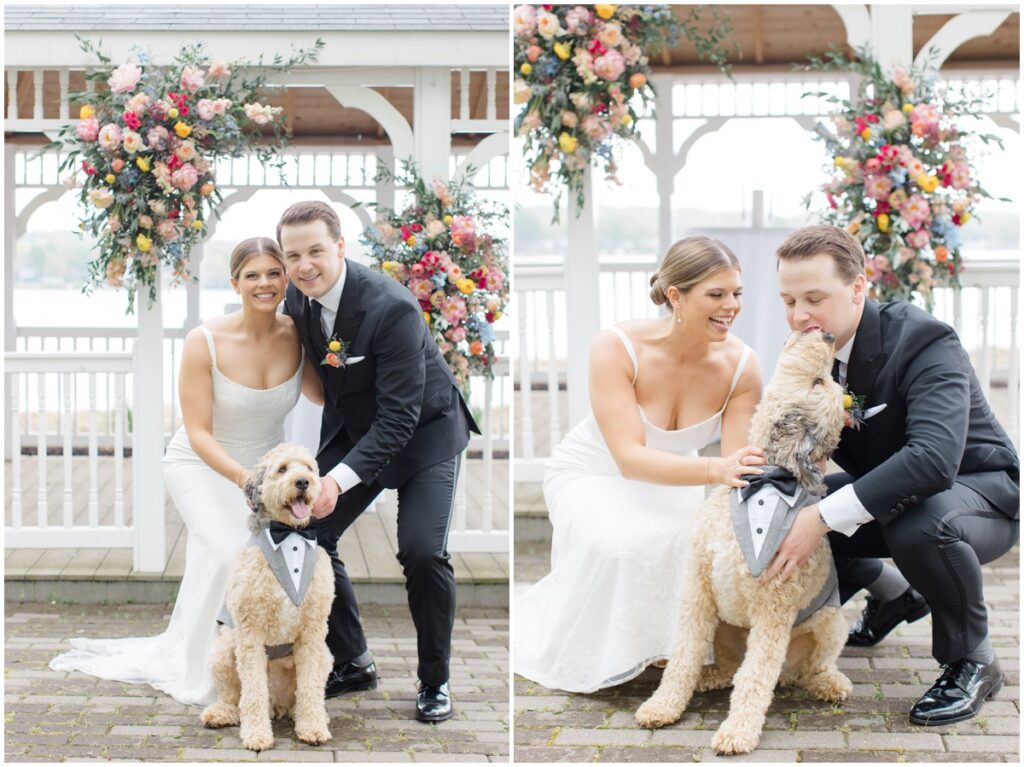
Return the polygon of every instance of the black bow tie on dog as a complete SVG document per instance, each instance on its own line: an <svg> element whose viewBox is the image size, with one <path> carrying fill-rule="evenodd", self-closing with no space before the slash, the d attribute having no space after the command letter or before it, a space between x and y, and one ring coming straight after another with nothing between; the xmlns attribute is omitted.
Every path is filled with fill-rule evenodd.
<svg viewBox="0 0 1024 767"><path fill-rule="evenodd" d="M300 528L294 528L276 521L271 521L269 527L270 534L272 539L275 544L280 544L289 535L295 533L307 539L315 542L316 538L316 533L314 529L310 527Z"/></svg>
<svg viewBox="0 0 1024 767"><path fill-rule="evenodd" d="M740 490L741 499L745 501L760 490L767 486L774 486L781 494L791 497L795 495L799 487L797 480L791 472L781 467L775 466L767 470L764 474L745 477L749 484Z"/></svg>

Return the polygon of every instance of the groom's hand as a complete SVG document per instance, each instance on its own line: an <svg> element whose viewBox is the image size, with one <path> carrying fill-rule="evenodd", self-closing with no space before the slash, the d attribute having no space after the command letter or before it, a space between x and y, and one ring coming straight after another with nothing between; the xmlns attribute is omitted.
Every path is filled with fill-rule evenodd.
<svg viewBox="0 0 1024 767"><path fill-rule="evenodd" d="M334 510L340 493L340 489L336 481L330 476L321 477L321 489L319 494L312 507L311 512L314 518L321 519L331 514Z"/></svg>
<svg viewBox="0 0 1024 767"><path fill-rule="evenodd" d="M821 539L830 529L819 520L819 508L817 504L802 508L778 550L769 567L761 577L761 584L769 582L777 574L781 573L779 584L785 582L795 570L806 562L816 549Z"/></svg>

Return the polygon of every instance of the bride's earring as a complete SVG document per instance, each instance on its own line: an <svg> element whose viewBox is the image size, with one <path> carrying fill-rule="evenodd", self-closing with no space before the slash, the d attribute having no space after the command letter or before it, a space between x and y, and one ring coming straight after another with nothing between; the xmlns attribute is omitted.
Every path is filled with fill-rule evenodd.
<svg viewBox="0 0 1024 767"><path fill-rule="evenodd" d="M680 312L678 311L678 307L674 307L673 312L674 317L677 324L682 324L682 318Z"/></svg>

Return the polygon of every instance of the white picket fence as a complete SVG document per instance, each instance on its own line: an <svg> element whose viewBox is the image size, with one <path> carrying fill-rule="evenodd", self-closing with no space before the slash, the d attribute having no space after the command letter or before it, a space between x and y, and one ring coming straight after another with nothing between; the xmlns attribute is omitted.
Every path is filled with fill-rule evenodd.
<svg viewBox="0 0 1024 767"><path fill-rule="evenodd" d="M550 449L539 449L538 444L556 446L565 434L565 398L558 393L566 388L567 325L572 320L566 316L566 276L560 264L526 266L521 263L515 269L515 290L510 313L518 318L518 326L515 376L517 385L516 418L518 436L512 468L515 483L532 483L541 481ZM969 262L962 278L963 290L938 289L934 314L954 327L970 352L980 385L988 397L994 384L1008 388L1008 416L1003 425L1015 440L1019 440L1020 363L1019 340L1019 267L1014 261ZM658 309L649 301L649 278L657 263L607 259L600 263L601 328L633 318L658 316ZM531 392L546 389L546 412L543 422L533 416L538 401ZM781 304L776 312L781 323Z"/></svg>
<svg viewBox="0 0 1024 767"><path fill-rule="evenodd" d="M133 388L135 328L18 328L18 350L4 355L8 414L7 455L10 468L7 479L11 502L5 529L6 548L135 548L136 571L161 572L165 565L163 553L140 559L140 541L152 540L151 531L164 529L163 503L145 503L126 497L125 448L131 449L133 473L145 448L137 444L132 413L142 395ZM496 508L507 496L495 487L494 455L509 455L509 402L512 387L509 366L503 359L496 368L495 380L473 379L473 403L477 403L483 435L474 435L467 452L473 460L482 460L483 484L478 493L480 504L470 512L464 471L458 487L449 540L449 550L463 552L508 552L510 531L496 523ZM177 401L177 378L184 333L181 329L165 329L165 392L171 392L170 401L163 397L163 441L149 451L158 457L181 422ZM74 523L75 491L83 485L73 477L76 455L84 452L88 460L87 523ZM98 465L101 458L114 461L113 487L100 489ZM61 494L60 521L54 520L53 499L48 496L55 486ZM497 333L496 344L500 352L507 344L507 333ZM24 461L33 461L37 469L26 478ZM57 462L62 480L48 482ZM35 487L35 498L25 498L25 486ZM34 448L35 456L24 454Z"/></svg>

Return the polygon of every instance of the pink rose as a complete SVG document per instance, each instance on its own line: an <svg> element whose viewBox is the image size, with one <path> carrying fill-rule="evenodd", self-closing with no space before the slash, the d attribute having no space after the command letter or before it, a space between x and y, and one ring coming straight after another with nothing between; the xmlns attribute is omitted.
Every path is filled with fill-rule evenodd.
<svg viewBox="0 0 1024 767"><path fill-rule="evenodd" d="M150 216L145 214L141 214L138 219L139 225L141 228L148 229L152 228L154 222Z"/></svg>
<svg viewBox="0 0 1024 767"><path fill-rule="evenodd" d="M147 137L147 143L150 148L157 150L161 150L165 149L169 134L168 130L162 126L157 126L148 130Z"/></svg>
<svg viewBox="0 0 1024 767"><path fill-rule="evenodd" d="M193 141L189 140L190 141L183 141L180 146L176 149L175 153L178 158L186 163L196 158L197 153L195 145Z"/></svg>
<svg viewBox="0 0 1024 767"><path fill-rule="evenodd" d="M158 199L152 199L147 201L148 207L156 216L161 217L166 215L167 213L166 203L162 200Z"/></svg>
<svg viewBox="0 0 1024 767"><path fill-rule="evenodd" d="M904 126L906 123L906 119L902 111L897 109L893 109L887 112L886 112L883 118L883 126L886 131L893 131Z"/></svg>
<svg viewBox="0 0 1024 767"><path fill-rule="evenodd" d="M929 221L931 213L928 202L920 195L916 194L911 196L900 210L903 217L913 229L920 229L923 225Z"/></svg>
<svg viewBox="0 0 1024 767"><path fill-rule="evenodd" d="M126 102L125 109L127 112L131 112L137 115L141 115L146 109L150 102L150 97L144 93L138 93Z"/></svg>
<svg viewBox="0 0 1024 767"><path fill-rule="evenodd" d="M585 34L592 20L591 12L582 6L575 6L566 13L565 22L567 31L574 35L581 35Z"/></svg>
<svg viewBox="0 0 1024 767"><path fill-rule="evenodd" d="M133 131L127 131L123 134L122 145L127 153L134 154L144 147L144 143L142 137L137 133Z"/></svg>
<svg viewBox="0 0 1024 767"><path fill-rule="evenodd" d="M906 242L911 246L918 249L922 249L928 246L930 239L930 235L927 229L920 229L910 233L906 238Z"/></svg>
<svg viewBox="0 0 1024 767"><path fill-rule="evenodd" d="M523 37L532 35L536 29L536 12L534 7L530 5L518 5L514 11L514 29L517 36Z"/></svg>
<svg viewBox="0 0 1024 767"><path fill-rule="evenodd" d="M189 190L198 182L198 172L191 164L185 164L171 174L171 183L174 187L183 191Z"/></svg>
<svg viewBox="0 0 1024 767"><path fill-rule="evenodd" d="M611 132L610 126L596 115L590 114L583 119L581 126L584 133L593 140L601 141Z"/></svg>
<svg viewBox="0 0 1024 767"><path fill-rule="evenodd" d="M502 272L495 268L488 269L485 279L486 289L495 292L500 292L504 285L504 276Z"/></svg>
<svg viewBox="0 0 1024 767"><path fill-rule="evenodd" d="M121 139L121 132L119 126L113 123L109 123L100 130L98 137L99 144L104 150L111 151L120 147Z"/></svg>
<svg viewBox="0 0 1024 767"><path fill-rule="evenodd" d="M454 216L451 226L451 235L453 244L465 250L470 250L474 247L475 241L475 225L473 219L467 216Z"/></svg>
<svg viewBox="0 0 1024 767"><path fill-rule="evenodd" d="M410 272L413 277L422 277L424 273L424 267L421 263L417 262L410 267Z"/></svg>
<svg viewBox="0 0 1024 767"><path fill-rule="evenodd" d="M449 207L453 201L453 197L447 186L442 182L435 179L434 190L435 195L442 204L443 207Z"/></svg>
<svg viewBox="0 0 1024 767"><path fill-rule="evenodd" d="M427 223L426 228L426 235L428 239L436 237L444 232L446 228L444 222L434 219Z"/></svg>
<svg viewBox="0 0 1024 767"><path fill-rule="evenodd" d="M138 83L142 73L138 67L130 63L126 63L114 70L108 82L108 85L113 93L124 93L132 91Z"/></svg>
<svg viewBox="0 0 1024 767"><path fill-rule="evenodd" d="M433 283L429 280L421 278L413 278L409 284L409 288L417 299L428 300L433 290Z"/></svg>
<svg viewBox="0 0 1024 767"><path fill-rule="evenodd" d="M180 80L180 85L182 89L190 93L194 93L205 84L204 77L202 71L195 67L190 66L186 66L182 72Z"/></svg>
<svg viewBox="0 0 1024 767"><path fill-rule="evenodd" d="M448 329L444 334L446 338L454 343L458 343L466 339L466 331L464 327L460 326L456 326Z"/></svg>
<svg viewBox="0 0 1024 767"><path fill-rule="evenodd" d="M168 219L164 219L157 225L156 229L157 233L164 241L169 242L173 241L179 238L180 232L174 220Z"/></svg>
<svg viewBox="0 0 1024 767"><path fill-rule="evenodd" d="M124 168L125 164L124 160L120 158L116 158L111 162L112 169L114 173L118 173Z"/></svg>
<svg viewBox="0 0 1024 767"><path fill-rule="evenodd" d="M609 50L603 55L594 60L594 71L597 76L607 81L615 81L621 76L625 69L625 62L623 56L617 50Z"/></svg>
<svg viewBox="0 0 1024 767"><path fill-rule="evenodd" d="M230 70L227 64L221 60L214 60L208 69L207 73L210 78L217 78L226 76L230 74Z"/></svg>
<svg viewBox="0 0 1024 767"><path fill-rule="evenodd" d="M892 190L893 184L889 177L885 175L870 175L865 178L865 195L876 200L886 200Z"/></svg>
<svg viewBox="0 0 1024 767"><path fill-rule="evenodd" d="M99 123L97 119L93 117L80 121L76 127L76 133L79 138L84 141L95 141L99 135L100 129Z"/></svg>
<svg viewBox="0 0 1024 767"><path fill-rule="evenodd" d="M214 103L211 99L200 99L196 105L196 111L201 120L211 120L215 116Z"/></svg>
<svg viewBox="0 0 1024 767"><path fill-rule="evenodd" d="M607 23L603 25L598 37L602 45L608 48L614 48L619 46L623 39L621 27L616 23Z"/></svg>
<svg viewBox="0 0 1024 767"><path fill-rule="evenodd" d="M566 33L561 27L558 18L555 14L541 9L537 14L536 18L537 22L537 30L540 35L546 39L549 40L556 36L560 36Z"/></svg>
<svg viewBox="0 0 1024 767"><path fill-rule="evenodd" d="M566 110L561 113L562 125L569 128L575 128L578 123L578 117L574 111Z"/></svg>
<svg viewBox="0 0 1024 767"><path fill-rule="evenodd" d="M213 110L215 115L223 115L232 104L233 103L230 99L222 98L220 99L216 99L213 103Z"/></svg>
<svg viewBox="0 0 1024 767"><path fill-rule="evenodd" d="M963 163L958 163L953 167L952 176L952 186L957 189L965 189L969 188L971 184L970 167Z"/></svg>

